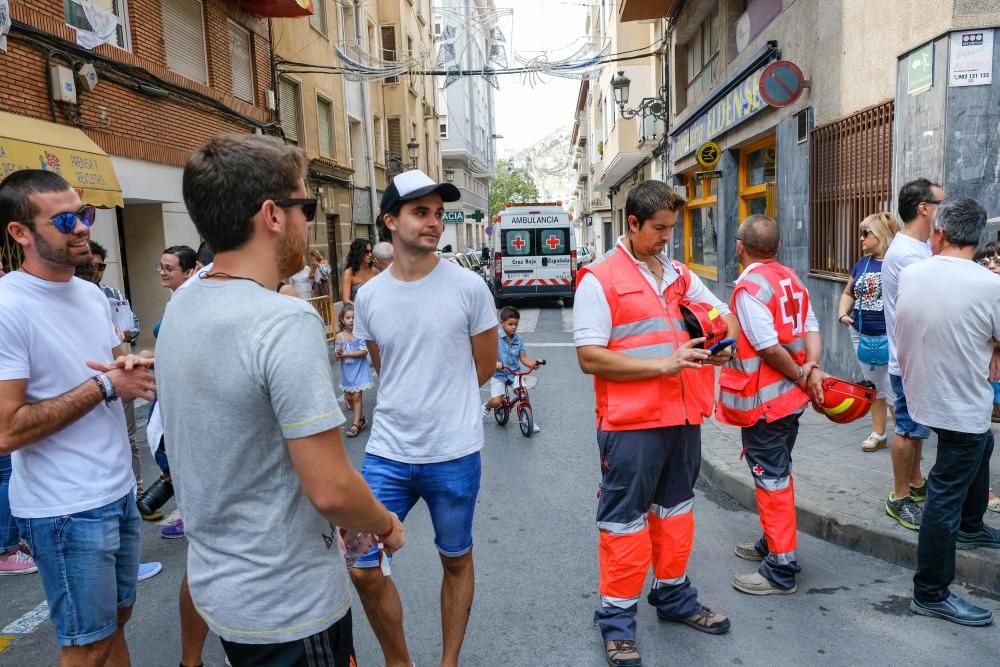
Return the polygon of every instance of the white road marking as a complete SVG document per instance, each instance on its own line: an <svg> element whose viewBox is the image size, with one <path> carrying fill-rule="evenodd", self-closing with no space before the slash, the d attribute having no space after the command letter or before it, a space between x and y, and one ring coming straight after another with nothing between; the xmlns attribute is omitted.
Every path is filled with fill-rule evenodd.
<svg viewBox="0 0 1000 667"><path fill-rule="evenodd" d="M562 332L573 332L573 308L561 308L562 324L563 325Z"/></svg>
<svg viewBox="0 0 1000 667"><path fill-rule="evenodd" d="M49 615L47 602L43 602L8 625L0 631L0 634L11 634L18 635L29 634L48 619Z"/></svg>
<svg viewBox="0 0 1000 667"><path fill-rule="evenodd" d="M521 315L518 328L518 333L533 333L536 329L540 313L540 308L524 308L522 309L518 309Z"/></svg>

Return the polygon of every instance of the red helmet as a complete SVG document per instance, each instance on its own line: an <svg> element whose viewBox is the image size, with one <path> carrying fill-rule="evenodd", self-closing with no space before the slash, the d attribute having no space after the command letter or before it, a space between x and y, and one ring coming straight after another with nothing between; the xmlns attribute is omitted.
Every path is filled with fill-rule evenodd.
<svg viewBox="0 0 1000 667"><path fill-rule="evenodd" d="M833 422L844 424L852 422L867 415L873 403L876 399L876 389L868 383L864 385L856 384L832 376L823 381L823 388L824 398L822 406L823 413Z"/></svg>
<svg viewBox="0 0 1000 667"><path fill-rule="evenodd" d="M708 348L727 337L728 326L718 309L710 304L702 302L682 301L679 305L682 313L686 329L691 338L705 337L705 342L701 347Z"/></svg>

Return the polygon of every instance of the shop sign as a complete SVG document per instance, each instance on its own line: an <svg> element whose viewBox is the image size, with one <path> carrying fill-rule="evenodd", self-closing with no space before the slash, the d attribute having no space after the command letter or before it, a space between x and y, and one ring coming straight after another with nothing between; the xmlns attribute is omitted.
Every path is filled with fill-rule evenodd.
<svg viewBox="0 0 1000 667"><path fill-rule="evenodd" d="M721 148L717 143L709 141L705 143L698 149L696 157L697 161L704 167L709 169L717 164L721 157Z"/></svg>
<svg viewBox="0 0 1000 667"><path fill-rule="evenodd" d="M993 28L988 28L975 31L952 33L950 37L949 82L949 87L958 87L984 85L990 85L992 81L993 47Z"/></svg>
<svg viewBox="0 0 1000 667"><path fill-rule="evenodd" d="M694 180L697 182L708 180L713 180L721 178L722 172L717 170L711 171L694 172Z"/></svg>
<svg viewBox="0 0 1000 667"><path fill-rule="evenodd" d="M443 220L447 223L447 222L456 223L460 223L465 221L465 215L464 211L445 211Z"/></svg>
<svg viewBox="0 0 1000 667"><path fill-rule="evenodd" d="M672 145L672 159L676 161L695 150L710 140L735 127L768 106L760 96L759 81L764 70L763 66L751 74L704 113L695 119L693 123L674 137Z"/></svg>
<svg viewBox="0 0 1000 667"><path fill-rule="evenodd" d="M907 94L912 95L924 92L933 86L933 41L909 54L907 61Z"/></svg>

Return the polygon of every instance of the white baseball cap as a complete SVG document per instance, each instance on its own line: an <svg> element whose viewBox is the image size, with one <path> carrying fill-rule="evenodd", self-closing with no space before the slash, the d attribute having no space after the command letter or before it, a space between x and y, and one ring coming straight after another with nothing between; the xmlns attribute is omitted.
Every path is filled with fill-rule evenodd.
<svg viewBox="0 0 1000 667"><path fill-rule="evenodd" d="M437 183L421 171L416 169L401 173L395 176L383 194L380 207L382 212L392 209L406 202L416 200L435 192L439 194L444 202L453 202L461 199L461 193L457 187L449 183Z"/></svg>

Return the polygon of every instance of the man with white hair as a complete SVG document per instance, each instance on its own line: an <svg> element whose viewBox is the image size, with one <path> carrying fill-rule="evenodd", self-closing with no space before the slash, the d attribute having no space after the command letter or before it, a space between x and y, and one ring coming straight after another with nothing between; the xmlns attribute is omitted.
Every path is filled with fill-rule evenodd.
<svg viewBox="0 0 1000 667"><path fill-rule="evenodd" d="M393 247L391 243L383 241L376 244L373 248L372 253L379 271L384 271L392 264L393 258Z"/></svg>
<svg viewBox="0 0 1000 667"><path fill-rule="evenodd" d="M927 425L939 435L935 463L927 478L927 495L919 530L917 562L911 612L978 627L992 622L992 613L949 592L955 573L955 549L1000 548L1000 532L984 523L989 487L989 463L994 444L991 422L993 395L989 380L1000 374L1000 356L995 347L1000 337L1000 285L988 269L971 261L986 223L986 211L969 197L951 197L937 207L930 239L933 256L902 270L896 304L896 348L909 410L916 422Z"/></svg>

